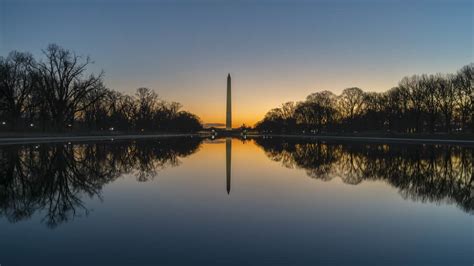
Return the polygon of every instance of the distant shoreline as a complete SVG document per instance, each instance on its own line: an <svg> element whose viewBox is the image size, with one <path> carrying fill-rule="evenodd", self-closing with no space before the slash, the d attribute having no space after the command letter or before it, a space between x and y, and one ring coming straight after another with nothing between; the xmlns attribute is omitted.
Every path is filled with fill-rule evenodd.
<svg viewBox="0 0 474 266"><path fill-rule="evenodd" d="M427 144L449 144L464 145L474 145L474 138L468 139L462 139L444 138L445 137L453 137L452 135L448 136L444 136L441 138L435 138L440 136L435 135L429 136L398 136L400 137L392 136L370 136L332 135L312 135L280 134L262 135L249 135L252 136L264 136L278 138L303 138L307 139L330 140L353 141L361 142L398 143Z"/></svg>
<svg viewBox="0 0 474 266"><path fill-rule="evenodd" d="M365 134L364 133L349 135L351 134L317 135L289 134L261 134L252 132L247 135L248 137L299 138L319 140L335 140L346 141L391 143L434 144L474 145L474 136L470 134L466 135L457 135L453 134L449 135L426 135L428 134L418 135L399 134L389 135ZM12 134L4 135L0 134L0 145L22 144L35 143L52 143L74 141L74 142L83 141L125 140L128 139L148 139L159 138L182 137L206 137L211 136L211 133L205 132L199 132L197 133L159 133L139 134L135 133L125 134L93 134L81 133L77 134L67 133L41 134ZM240 133L234 132L228 135L224 134L217 134L216 138L229 137L241 137Z"/></svg>
<svg viewBox="0 0 474 266"><path fill-rule="evenodd" d="M186 133L182 134L176 133L164 133L162 134L144 134L140 135L136 134L110 135L59 135L59 134L47 136L36 136L8 137L0 137L0 145L22 144L37 143L52 143L74 141L74 142L83 141L93 141L116 140L139 139L164 138L177 137L198 137L201 135L197 133Z"/></svg>

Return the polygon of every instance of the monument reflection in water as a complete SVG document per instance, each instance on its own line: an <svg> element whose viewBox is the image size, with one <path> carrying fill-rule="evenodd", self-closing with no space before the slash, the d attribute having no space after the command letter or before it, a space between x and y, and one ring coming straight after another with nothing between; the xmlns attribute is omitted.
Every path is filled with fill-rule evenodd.
<svg viewBox="0 0 474 266"><path fill-rule="evenodd" d="M229 136L227 139L226 137L226 190L228 194L230 194L231 186L231 162L232 144L232 140Z"/></svg>
<svg viewBox="0 0 474 266"><path fill-rule="evenodd" d="M0 258L5 265L39 263L67 264L76 244L82 243L81 258L93 258L105 263L151 264L156 263L201 263L219 265L224 261L256 262L260 265L287 263L294 265L327 262L375 264L380 261L428 264L472 261L474 196L474 151L472 147L445 145L415 145L326 142L312 140L259 137L249 140L230 139L208 140L188 137L147 140L0 146L0 222L2 237ZM53 247L56 255L51 263L52 257L39 256ZM136 243L123 251L121 242ZM85 264L86 260L78 259L76 264ZM224 165L226 193L223 187ZM373 250L373 255L367 255L365 250ZM51 239L47 246L42 239ZM231 194L231 174L234 188ZM367 244L355 245L361 241Z"/></svg>

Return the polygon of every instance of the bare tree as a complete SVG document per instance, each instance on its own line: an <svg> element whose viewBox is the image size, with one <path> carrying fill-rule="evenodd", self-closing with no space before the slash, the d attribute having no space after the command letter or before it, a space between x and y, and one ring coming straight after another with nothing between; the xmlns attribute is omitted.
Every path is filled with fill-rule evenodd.
<svg viewBox="0 0 474 266"><path fill-rule="evenodd" d="M365 102L365 114L370 124L373 128L378 130L383 129L385 122L387 119L387 115L386 109L388 98L386 94L382 93L371 92L365 94L364 102Z"/></svg>
<svg viewBox="0 0 474 266"><path fill-rule="evenodd" d="M407 117L406 121L408 125L405 125L410 133L414 129L418 132L422 131L421 122L422 111L423 101L425 96L425 92L421 89L420 76L416 75L409 77L404 77L399 83L400 92L404 94L404 98L407 100L406 104L408 108L406 113Z"/></svg>
<svg viewBox="0 0 474 266"><path fill-rule="evenodd" d="M461 129L466 129L470 126L471 131L474 132L474 64L472 63L465 66L458 71L456 75L455 81L456 92L455 92L459 109L461 124Z"/></svg>
<svg viewBox="0 0 474 266"><path fill-rule="evenodd" d="M143 129L152 126L152 118L157 106L158 99L158 95L154 91L147 88L138 88L136 94L136 101L137 107L135 116L136 124L139 129Z"/></svg>
<svg viewBox="0 0 474 266"><path fill-rule="evenodd" d="M443 77L439 75L436 76L432 75L425 75L425 74L420 77L416 77L413 81L414 81L412 95L413 93L413 99L421 99L421 112L425 112L428 116L428 120L429 130L432 134L435 130L436 120L438 116L438 112L439 108L438 103L440 93L441 85L444 81ZM414 106L414 109L418 110L418 108Z"/></svg>
<svg viewBox="0 0 474 266"><path fill-rule="evenodd" d="M34 78L32 71L32 67L35 65L34 60L31 54L14 51L9 54L7 58L0 57L0 110L8 121L12 128L16 128L22 117L31 105L32 104L31 100Z"/></svg>
<svg viewBox="0 0 474 266"><path fill-rule="evenodd" d="M356 87L351 87L353 88L348 88L343 90L342 94L338 97L338 106L342 116L348 119L351 126L354 119L356 115L360 115L363 111L364 105L364 93L361 89Z"/></svg>
<svg viewBox="0 0 474 266"><path fill-rule="evenodd" d="M88 56L85 60L80 56L55 44L51 44L43 53L47 59L37 64L36 68L39 73L41 78L42 92L44 96L44 100L48 103L56 129L61 130L70 123L74 121L75 116L86 109L90 105L101 99L104 95L97 92L95 97L88 97L94 92L103 89L102 80L103 73L96 76L92 74L85 77L87 68L92 62Z"/></svg>
<svg viewBox="0 0 474 266"><path fill-rule="evenodd" d="M325 90L326 91L316 92L318 93L313 93L307 96L306 101L317 103L322 109L322 123L326 128L327 130L328 125L332 123L335 118L336 112L335 106L336 104L336 99L337 97L332 92Z"/></svg>
<svg viewBox="0 0 474 266"><path fill-rule="evenodd" d="M436 76L436 80L438 85L438 89L436 90L435 95L437 104L443 116L444 120L444 128L446 132L450 133L452 128L451 126L457 103L456 102L455 83L455 79L454 75L450 75L444 76L440 74Z"/></svg>

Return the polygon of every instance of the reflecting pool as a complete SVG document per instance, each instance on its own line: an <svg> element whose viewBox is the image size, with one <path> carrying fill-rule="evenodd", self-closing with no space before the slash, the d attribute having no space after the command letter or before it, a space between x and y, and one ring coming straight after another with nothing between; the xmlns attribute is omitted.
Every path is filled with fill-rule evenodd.
<svg viewBox="0 0 474 266"><path fill-rule="evenodd" d="M464 146L391 143L332 142L293 138L289 139L264 137L244 139L211 139L188 137L111 141L10 145L0 146L0 260L1 266L18 265L311 265L319 264L350 265L472 265L474 258L474 147Z"/></svg>

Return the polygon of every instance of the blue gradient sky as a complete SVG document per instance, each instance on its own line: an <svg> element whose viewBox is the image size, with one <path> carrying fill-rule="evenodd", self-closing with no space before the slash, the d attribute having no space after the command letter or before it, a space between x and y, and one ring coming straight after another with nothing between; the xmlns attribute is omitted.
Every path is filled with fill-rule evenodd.
<svg viewBox="0 0 474 266"><path fill-rule="evenodd" d="M223 122L225 118L225 81L228 71L233 75L234 127L243 123L252 124L263 116L267 110L285 101L304 99L309 93L322 90L330 90L338 93L346 87L358 86L367 91L384 91L396 85L403 76L418 73L452 72L473 61L473 32L474 16L473 1L227 1L87 1L0 0L0 55L4 56L11 50L29 51L38 56L49 43L56 43L82 54L91 56L94 61L93 71L105 70L107 87L131 93L137 88L145 86L156 90L163 98L183 103L186 109L196 113L206 122Z"/></svg>

